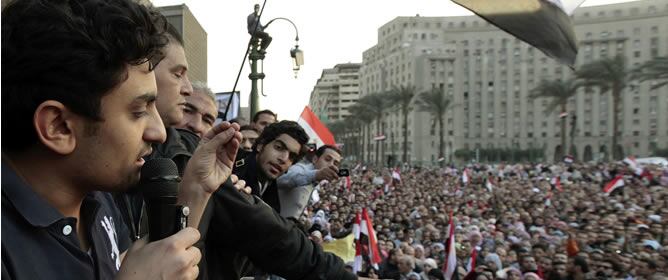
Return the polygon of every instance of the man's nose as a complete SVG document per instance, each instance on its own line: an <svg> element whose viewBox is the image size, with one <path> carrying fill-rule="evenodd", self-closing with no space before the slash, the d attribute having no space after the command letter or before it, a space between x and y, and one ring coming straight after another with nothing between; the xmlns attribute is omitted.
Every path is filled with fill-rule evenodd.
<svg viewBox="0 0 668 280"><path fill-rule="evenodd" d="M187 75L184 75L184 78L181 90L181 95L185 96L189 96L192 94L193 90L192 84L191 83Z"/></svg>
<svg viewBox="0 0 668 280"><path fill-rule="evenodd" d="M150 120L144 132L143 136L143 140L150 143L164 143L166 140L166 132L164 124L161 119L158 113L157 114L157 109L154 109L155 112L149 115Z"/></svg>

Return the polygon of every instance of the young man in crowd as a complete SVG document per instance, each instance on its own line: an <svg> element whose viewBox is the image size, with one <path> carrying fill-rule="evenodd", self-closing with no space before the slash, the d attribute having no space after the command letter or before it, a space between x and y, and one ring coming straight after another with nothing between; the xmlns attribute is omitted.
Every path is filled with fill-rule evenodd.
<svg viewBox="0 0 668 280"><path fill-rule="evenodd" d="M308 137L304 131L295 121L282 121L267 126L256 142L253 150L235 163L234 173L250 187L254 196L248 196L233 189L222 187L217 190L209 205L211 215L206 233L205 260L208 279L237 279L251 272L250 261L257 269L289 279L356 279L354 275L345 270L343 260L330 253L326 253L291 222L281 217L277 212L280 208L275 180L287 171L290 166L301 158Z"/></svg>
<svg viewBox="0 0 668 280"><path fill-rule="evenodd" d="M340 151L336 147L329 145L324 145L316 150L314 156L308 157L290 167L287 173L281 176L277 179L278 195L281 207L280 213L283 217L290 218L297 220L303 212L308 203L315 186L324 180L331 182L339 178L338 171L342 158Z"/></svg>
<svg viewBox="0 0 668 280"><path fill-rule="evenodd" d="M122 191L138 181L144 157L151 152L151 144L165 141L164 125L155 107L156 89L154 66L158 63L165 41L163 18L154 16L156 12L131 1L121 0L84 0L75 2L24 0L10 2L2 12L2 125L3 129L2 200L2 279L152 279L160 276L170 279L195 279L199 272L197 265L201 257L199 250L192 246L200 237L197 230L189 227L168 238L147 244L145 240L138 241L131 247L127 228L109 193Z"/></svg>
<svg viewBox="0 0 668 280"><path fill-rule="evenodd" d="M241 126L240 131L243 137L242 142L240 148L242 150L245 152L252 152L252 148L260 133L254 126L250 125L245 125Z"/></svg>
<svg viewBox="0 0 668 280"><path fill-rule="evenodd" d="M277 122L277 114L269 110L263 110L258 112L253 116L253 118L251 124L253 126L258 130L260 134L262 133L265 127L269 125Z"/></svg>
<svg viewBox="0 0 668 280"><path fill-rule="evenodd" d="M301 127L296 122L290 121L283 121L269 125L255 142L254 151L246 155L235 163L234 174L246 182L246 183L252 190L252 194L260 197L268 204L278 212L280 212L280 202L278 196L278 189L276 184L276 180L287 171L295 163L300 160L305 149L305 145L308 140L308 136Z"/></svg>
<svg viewBox="0 0 668 280"><path fill-rule="evenodd" d="M183 111L184 112L182 121L175 127L188 130L196 134L201 138L214 126L218 113L218 108L215 99L215 95L209 87L205 83L196 81L192 83L193 90L191 95L185 97L186 102Z"/></svg>

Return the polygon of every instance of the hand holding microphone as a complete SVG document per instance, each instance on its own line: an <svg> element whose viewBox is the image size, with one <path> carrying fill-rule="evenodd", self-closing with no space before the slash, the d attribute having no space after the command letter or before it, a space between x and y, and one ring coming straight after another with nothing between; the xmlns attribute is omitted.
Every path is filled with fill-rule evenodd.
<svg viewBox="0 0 668 280"><path fill-rule="evenodd" d="M130 280L167 279L196 279L199 274L198 264L202 256L198 248L193 246L200 238L199 232L195 229L190 227L184 229L173 235L159 241L148 243L146 237L135 242L127 252L116 279Z"/></svg>

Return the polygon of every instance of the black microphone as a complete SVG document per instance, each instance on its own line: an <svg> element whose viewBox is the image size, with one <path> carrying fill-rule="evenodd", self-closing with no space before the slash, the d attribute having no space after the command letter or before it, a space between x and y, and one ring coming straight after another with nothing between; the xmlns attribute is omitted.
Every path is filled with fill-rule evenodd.
<svg viewBox="0 0 668 280"><path fill-rule="evenodd" d="M189 211L187 206L177 205L177 200L180 178L176 164L171 159L159 158L146 161L141 170L140 188L146 205L146 209L148 217L149 241L156 241L172 235L176 233L187 226L187 218Z"/></svg>

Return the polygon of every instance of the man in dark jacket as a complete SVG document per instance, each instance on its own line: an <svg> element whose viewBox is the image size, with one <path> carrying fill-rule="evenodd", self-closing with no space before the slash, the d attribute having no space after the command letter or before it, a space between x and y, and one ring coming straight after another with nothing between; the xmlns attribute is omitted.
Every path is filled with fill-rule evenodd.
<svg viewBox="0 0 668 280"><path fill-rule="evenodd" d="M252 194L260 197L280 214L280 205L278 197L278 189L276 183L276 179L288 171L287 170L303 156L303 150L309 137L297 122L289 121L283 121L267 126L257 140L254 146L253 152L247 154L242 158L237 160L233 173L246 182L246 185L252 189Z"/></svg>

